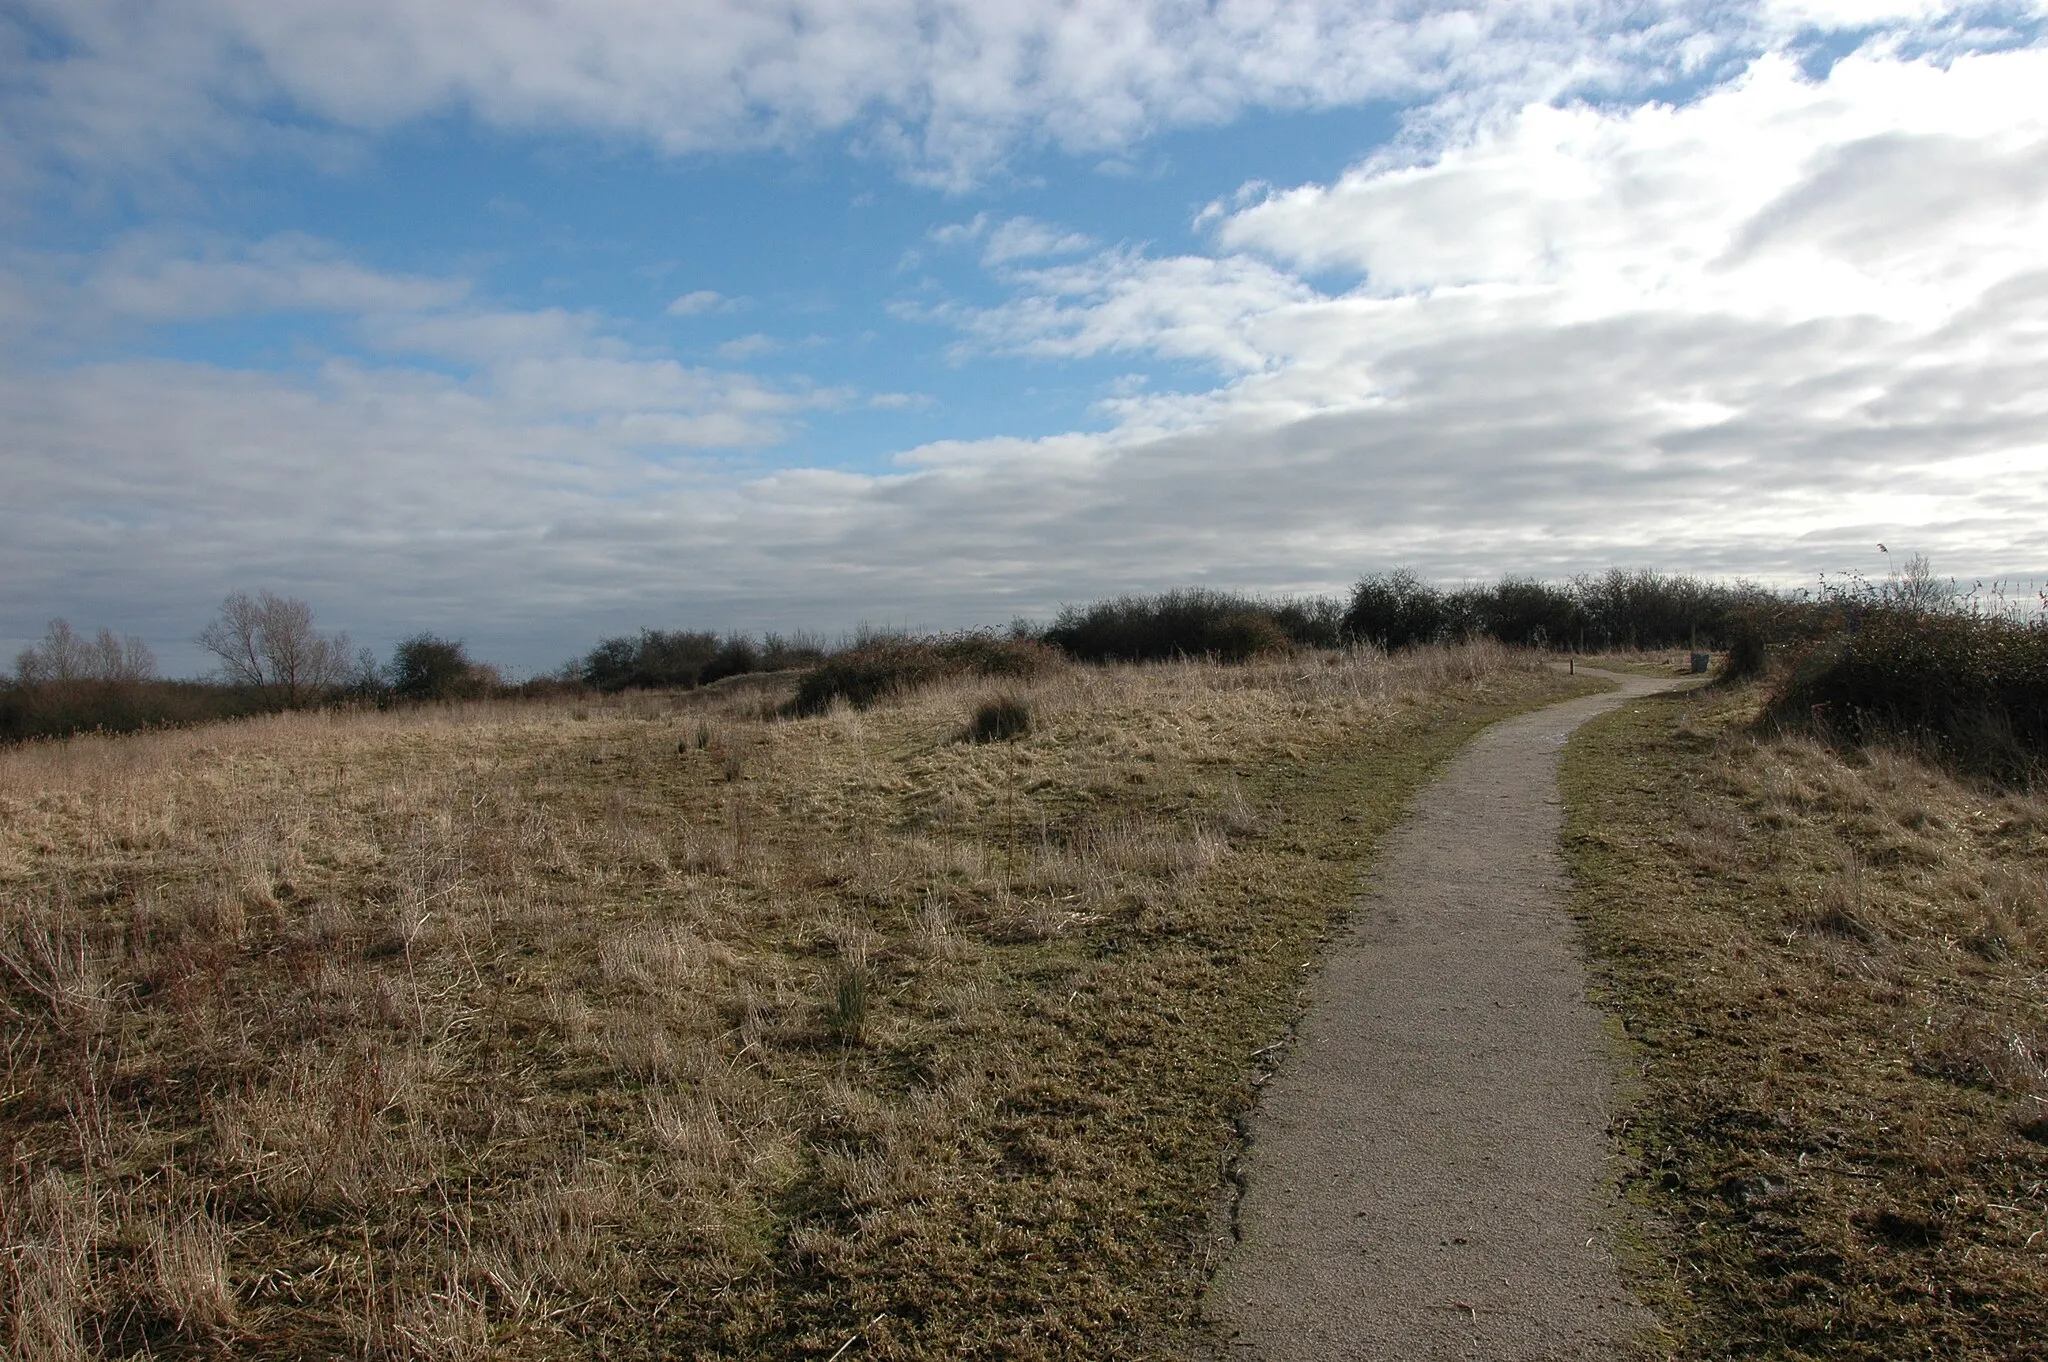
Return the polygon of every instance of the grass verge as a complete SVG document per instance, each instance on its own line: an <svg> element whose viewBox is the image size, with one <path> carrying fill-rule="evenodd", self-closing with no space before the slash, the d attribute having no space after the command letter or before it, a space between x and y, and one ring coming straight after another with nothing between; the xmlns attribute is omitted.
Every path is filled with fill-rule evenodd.
<svg viewBox="0 0 2048 1362"><path fill-rule="evenodd" d="M1666 1353L1689 1358L2008 1358L2032 1355L2048 1332L2048 1003L2041 986L2048 949L2048 799L1969 783L1897 751L1839 749L1758 729L1761 687L1668 696L1631 706L1584 728L1565 754L1566 841L1599 988L1627 1034L1638 1094L1617 1125L1637 1227L1637 1282L1667 1323Z"/></svg>
<svg viewBox="0 0 2048 1362"><path fill-rule="evenodd" d="M1430 768L1484 722L1561 693L1570 683L1531 658L1483 647L1219 665L1050 669L1013 683L1032 730L1000 744L960 740L987 683L965 677L790 721L764 691L337 716L300 713L221 728L32 746L0 755L0 1127L10 1149L0 1194L6 1253L0 1336L10 1357L1171 1357L1192 1349L1214 1196L1263 1051L1295 1016L1301 968L1352 895L1368 850Z"/></svg>

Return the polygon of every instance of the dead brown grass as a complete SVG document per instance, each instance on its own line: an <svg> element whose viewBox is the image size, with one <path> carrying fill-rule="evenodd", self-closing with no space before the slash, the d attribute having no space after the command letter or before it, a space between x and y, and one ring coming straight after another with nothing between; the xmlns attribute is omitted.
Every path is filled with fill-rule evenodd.
<svg viewBox="0 0 2048 1362"><path fill-rule="evenodd" d="M1969 783L1902 752L1836 750L1799 737L1758 736L1756 693L1738 689L1656 702L1589 728L1566 758L1570 840L1601 971L1642 1067L1643 1095L1626 1126L1637 1198L1649 1210L1648 1280L1667 1308L1674 1356L1860 1358L2033 1356L2048 1333L2048 918L2048 799Z"/></svg>
<svg viewBox="0 0 2048 1362"><path fill-rule="evenodd" d="M0 754L0 1119L10 1150L0 1189L6 1261L0 1340L9 1357L1079 1356L1172 1354L1190 1326L1207 1212L1257 1050L1289 1019L1297 974L1370 844L1430 763L1482 719L1556 691L1560 681L1530 660L1481 646L1408 655L1061 671L1006 686L1031 712L1031 733L1000 744L958 740L986 688L949 683L857 712L775 722L773 692L357 715L297 714L191 731L34 745Z"/></svg>

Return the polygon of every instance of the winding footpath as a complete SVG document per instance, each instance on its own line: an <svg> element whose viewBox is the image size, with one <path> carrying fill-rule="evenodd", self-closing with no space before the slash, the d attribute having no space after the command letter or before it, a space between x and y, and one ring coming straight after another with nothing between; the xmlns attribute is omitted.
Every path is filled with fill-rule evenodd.
<svg viewBox="0 0 2048 1362"><path fill-rule="evenodd" d="M1568 735L1587 718L1675 683L1609 673L1619 690L1558 704L1487 729L1420 798L1391 841L1361 908L1325 955L1297 1041L1252 1116L1236 1244L1203 1301L1231 1359L1400 1362L1416 1359L1594 1359L1619 1356L1623 1342L1651 1321L1620 1280L1611 1245L1609 1111L1614 1080L1613 1050L1590 1003L1576 930L1565 909L1557 764Z"/></svg>

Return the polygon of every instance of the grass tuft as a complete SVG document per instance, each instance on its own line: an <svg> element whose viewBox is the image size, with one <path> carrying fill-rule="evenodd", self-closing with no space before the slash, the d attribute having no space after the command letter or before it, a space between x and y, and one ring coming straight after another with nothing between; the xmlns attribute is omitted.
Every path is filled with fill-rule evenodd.
<svg viewBox="0 0 2048 1362"><path fill-rule="evenodd" d="M1011 741L1029 735L1032 725L1031 711L1028 702L1016 695L1004 695L985 700L977 706L968 726L967 737L972 742L988 742Z"/></svg>

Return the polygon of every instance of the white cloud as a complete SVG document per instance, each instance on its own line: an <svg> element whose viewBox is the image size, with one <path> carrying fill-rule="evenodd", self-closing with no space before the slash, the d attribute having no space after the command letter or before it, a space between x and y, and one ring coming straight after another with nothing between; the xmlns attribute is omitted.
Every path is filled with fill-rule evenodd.
<svg viewBox="0 0 2048 1362"><path fill-rule="evenodd" d="M667 315L682 317L717 312L731 311L738 305L738 301L713 290L701 289L683 294L672 301L666 309Z"/></svg>
<svg viewBox="0 0 2048 1362"><path fill-rule="evenodd" d="M1022 216L1005 220L989 234L983 257L985 265L999 265L1022 259L1075 254L1092 249L1096 243L1085 234L1065 230L1053 224Z"/></svg>
<svg viewBox="0 0 2048 1362"><path fill-rule="evenodd" d="M172 233L142 233L121 242L94 269L85 285L93 300L113 314L143 321L175 321L281 312L377 313L415 311L454 304L469 292L465 281L379 272L348 259L332 245L299 233L280 234L245 246L219 238L190 241Z"/></svg>
<svg viewBox="0 0 2048 1362"><path fill-rule="evenodd" d="M1264 253L1301 269L1356 269L1376 296L1467 287L1556 290L1580 308L1633 307L1646 301L1796 314L1803 309L1937 312L2025 263L2030 232L2048 203L2048 109L2033 94L2048 71L2048 56L2031 51L1960 58L1948 67L1862 55L1839 62L1827 82L1809 82L1783 58L1762 59L1745 77L1682 109L1654 104L1623 113L1534 106L1500 129L1420 167L1360 166L1331 186L1304 186L1228 215L1217 229L1222 245Z"/></svg>
<svg viewBox="0 0 2048 1362"><path fill-rule="evenodd" d="M986 234L990 221L990 215L984 211L977 214L968 221L942 224L929 230L928 236L934 242L942 246L952 247L979 240Z"/></svg>
<svg viewBox="0 0 2048 1362"><path fill-rule="evenodd" d="M723 343L717 347L717 356L728 362L739 362L781 349L780 343L772 337L762 333L752 333Z"/></svg>
<svg viewBox="0 0 2048 1362"><path fill-rule="evenodd" d="M1318 298L1311 286L1268 264L1248 257L1156 259L1116 249L1083 262L1019 272L1022 295L1001 307L973 312L949 311L937 315L957 321L979 349L1053 358L1143 352L1210 363L1229 371L1264 369L1278 357L1272 346L1251 333L1270 326L1288 307Z"/></svg>
<svg viewBox="0 0 2048 1362"><path fill-rule="evenodd" d="M512 8L482 0L306 0L282 6L271 0L23 0L7 62L16 69L5 107L13 148L0 157L17 175L35 161L118 166L129 171L267 143L321 149L337 134L377 134L409 120L456 110L501 129L568 128L638 139L670 152L784 143L838 131L926 176L959 184L1025 144L1048 144L1079 153L1113 151L1162 128L1223 123L1249 107L1321 108L1376 99L1444 99L1435 113L1456 119L1563 93L1646 90L1759 48L1788 26L1862 24L1877 7L1893 22L1948 23L1922 5L1746 4L1699 0L1599 0L1537 5L1508 0L1417 5L1406 0L800 0L773 7L740 0L651 5L634 0L537 0Z"/></svg>
<svg viewBox="0 0 2048 1362"><path fill-rule="evenodd" d="M905 392L884 392L871 394L866 405L879 410L924 410L936 405L936 400L928 394Z"/></svg>
<svg viewBox="0 0 2048 1362"><path fill-rule="evenodd" d="M996 268L1019 260L1077 254L1091 249L1097 244L1090 236L1024 215L997 220L984 210L967 221L942 224L926 233L931 241L944 247L957 247L976 242L983 242L982 264Z"/></svg>

